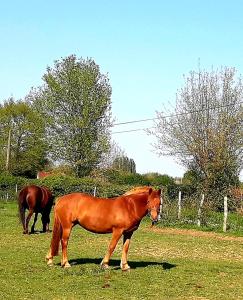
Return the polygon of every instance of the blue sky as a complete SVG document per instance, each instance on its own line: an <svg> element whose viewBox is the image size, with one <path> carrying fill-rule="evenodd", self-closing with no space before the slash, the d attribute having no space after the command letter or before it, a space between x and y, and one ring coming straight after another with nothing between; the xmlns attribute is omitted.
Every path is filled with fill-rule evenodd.
<svg viewBox="0 0 243 300"><path fill-rule="evenodd" d="M42 84L42 78L47 66L53 66L53 61L74 53L79 57L92 57L100 67L102 72L108 74L112 88L112 109L116 122L121 122L151 118L155 117L155 111L161 111L170 104L174 105L176 92L184 84L183 75L197 68L199 59L201 68L208 69L224 66L234 67L238 70L239 74L243 74L243 1L208 0L160 1L127 0L119 1L72 1L14 1L10 0L0 4L0 101L12 96L16 99L23 98L27 95L31 87L36 87ZM154 140L142 131L127 133L113 134L114 139L126 153L129 157L135 160L138 172L143 173L152 171L179 177L185 171L171 158L160 158L154 153L151 144ZM153 126L152 122L143 122L133 124L114 127L113 131L122 131Z"/></svg>

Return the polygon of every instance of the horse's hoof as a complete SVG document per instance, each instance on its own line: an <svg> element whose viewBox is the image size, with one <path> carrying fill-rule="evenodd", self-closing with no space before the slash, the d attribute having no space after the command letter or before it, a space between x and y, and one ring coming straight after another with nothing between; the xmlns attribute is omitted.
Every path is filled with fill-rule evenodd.
<svg viewBox="0 0 243 300"><path fill-rule="evenodd" d="M129 267L127 268L122 269L122 272L130 272L131 268Z"/></svg>
<svg viewBox="0 0 243 300"><path fill-rule="evenodd" d="M109 265L106 263L105 263L102 261L100 265L101 269L105 270L109 269Z"/></svg>
<svg viewBox="0 0 243 300"><path fill-rule="evenodd" d="M125 264L121 264L121 270L124 272L130 271L131 268L130 267L126 262Z"/></svg>
<svg viewBox="0 0 243 300"><path fill-rule="evenodd" d="M63 268L67 269L65 268L70 268L71 266L68 262L64 264L63 267Z"/></svg>
<svg viewBox="0 0 243 300"><path fill-rule="evenodd" d="M53 259L47 257L45 258L47 261L47 265L51 267L51 266L55 265L53 263Z"/></svg>
<svg viewBox="0 0 243 300"><path fill-rule="evenodd" d="M103 264L99 266L101 266L101 269L105 270L109 269L109 265L107 264Z"/></svg>
<svg viewBox="0 0 243 300"><path fill-rule="evenodd" d="M53 262L51 261L50 263L48 260L47 265L50 267L54 266Z"/></svg>

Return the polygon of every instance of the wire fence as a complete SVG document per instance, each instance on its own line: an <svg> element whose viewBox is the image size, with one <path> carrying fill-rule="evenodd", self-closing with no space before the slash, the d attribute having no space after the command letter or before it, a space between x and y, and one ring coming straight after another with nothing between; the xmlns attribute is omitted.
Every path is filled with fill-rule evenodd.
<svg viewBox="0 0 243 300"><path fill-rule="evenodd" d="M12 201L17 199L18 190L18 186L16 184L16 186L10 189L8 188L4 189L0 189L0 201Z"/></svg>
<svg viewBox="0 0 243 300"><path fill-rule="evenodd" d="M171 199L167 196L163 197L161 211L160 226L174 226L196 228L200 228L204 230L221 231L235 231L243 233L243 196L236 202L226 196L221 199L223 210L216 210L212 208L212 206L207 203L203 194L197 197L182 197L180 190L178 194L178 199ZM22 187L16 185L11 188L0 188L0 201L17 201L17 196L21 188ZM80 186L80 192L84 192L94 196L107 197L104 193L100 191L96 186L92 187L89 186Z"/></svg>
<svg viewBox="0 0 243 300"><path fill-rule="evenodd" d="M243 199L235 199L224 196L220 200L222 209L215 209L212 204L206 201L204 193L197 197L186 197L182 198L179 191L177 200L166 197L164 198L162 211L161 216L161 225L166 226L176 226L188 228L200 228L204 230L221 231L236 231L243 234Z"/></svg>

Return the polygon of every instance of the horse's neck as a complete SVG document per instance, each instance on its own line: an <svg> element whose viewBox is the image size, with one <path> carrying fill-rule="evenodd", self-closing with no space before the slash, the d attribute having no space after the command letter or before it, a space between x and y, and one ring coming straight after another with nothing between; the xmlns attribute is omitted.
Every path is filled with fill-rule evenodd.
<svg viewBox="0 0 243 300"><path fill-rule="evenodd" d="M137 216L141 219L146 215L148 210L147 207L147 195L142 195L144 196L140 197L137 196L132 199L134 206L135 211Z"/></svg>

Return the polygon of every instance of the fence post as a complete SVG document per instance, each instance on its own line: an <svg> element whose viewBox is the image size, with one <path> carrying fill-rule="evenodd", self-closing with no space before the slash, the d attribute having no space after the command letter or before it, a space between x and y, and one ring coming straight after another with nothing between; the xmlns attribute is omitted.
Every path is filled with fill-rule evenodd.
<svg viewBox="0 0 243 300"><path fill-rule="evenodd" d="M93 196L96 197L96 185L94 188Z"/></svg>
<svg viewBox="0 0 243 300"><path fill-rule="evenodd" d="M205 197L205 196L203 193L202 195L199 206L198 213L198 217L197 224L200 228L201 224L201 219L202 209Z"/></svg>
<svg viewBox="0 0 243 300"><path fill-rule="evenodd" d="M181 191L179 191L178 200L178 218L180 221L181 215Z"/></svg>
<svg viewBox="0 0 243 300"><path fill-rule="evenodd" d="M243 194L241 189L240 194L240 210L243 211Z"/></svg>
<svg viewBox="0 0 243 300"><path fill-rule="evenodd" d="M160 209L158 219L160 221L162 217L163 202L163 197L161 193L160 200Z"/></svg>
<svg viewBox="0 0 243 300"><path fill-rule="evenodd" d="M227 228L227 223L228 211L227 196L225 196L224 199L224 218L223 227L223 231L226 232Z"/></svg>
<svg viewBox="0 0 243 300"><path fill-rule="evenodd" d="M16 195L18 192L18 185L16 184L15 189Z"/></svg>

